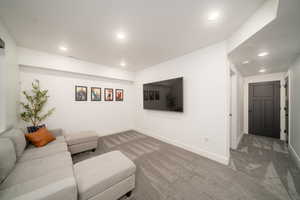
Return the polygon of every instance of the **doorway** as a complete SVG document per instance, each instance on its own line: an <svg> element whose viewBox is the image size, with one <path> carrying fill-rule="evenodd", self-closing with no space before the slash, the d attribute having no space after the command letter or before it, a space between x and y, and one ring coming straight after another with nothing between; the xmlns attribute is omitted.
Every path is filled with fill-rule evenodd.
<svg viewBox="0 0 300 200"><path fill-rule="evenodd" d="M249 86L249 132L250 134L263 136L276 138L280 139L280 81L274 81L270 82L250 83Z"/></svg>

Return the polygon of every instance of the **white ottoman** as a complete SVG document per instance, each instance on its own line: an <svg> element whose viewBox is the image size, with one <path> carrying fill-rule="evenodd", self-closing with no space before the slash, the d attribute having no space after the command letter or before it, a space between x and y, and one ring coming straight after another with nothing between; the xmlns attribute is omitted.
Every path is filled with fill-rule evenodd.
<svg viewBox="0 0 300 200"><path fill-rule="evenodd" d="M79 162L74 165L74 172L77 183L79 198L79 200L116 200L121 197L130 192L134 189L135 185L135 174L136 168L135 164L119 151L114 151L101 155Z"/></svg>
<svg viewBox="0 0 300 200"><path fill-rule="evenodd" d="M98 145L98 137L96 132L90 131L84 131L86 132L70 133L66 133L64 134L68 147L68 148L72 155L73 154L74 154L82 152L89 150L96 150L96 149Z"/></svg>

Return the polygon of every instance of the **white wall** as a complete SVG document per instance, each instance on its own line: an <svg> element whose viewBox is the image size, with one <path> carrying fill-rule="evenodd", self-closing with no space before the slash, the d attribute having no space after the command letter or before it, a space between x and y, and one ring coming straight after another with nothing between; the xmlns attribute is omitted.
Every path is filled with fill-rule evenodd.
<svg viewBox="0 0 300 200"><path fill-rule="evenodd" d="M37 79L41 82L41 87L50 91L48 93L50 97L46 109L54 107L56 108L52 116L45 121L49 129L58 128L62 128L68 132L73 132L85 130L91 130L96 131L100 136L119 132L127 130L133 129L134 112L135 112L134 90L135 88L132 82L126 81L121 81L91 76L78 75L71 73L61 72L49 69L41 69L33 67L20 67L21 90L30 90L33 79ZM124 102L105 102L103 96L104 88L124 89ZM75 102L75 85L88 86L88 102ZM90 87L102 87L102 102L90 102ZM22 95L22 101L24 98Z"/></svg>
<svg viewBox="0 0 300 200"><path fill-rule="evenodd" d="M44 52L18 47L18 61L19 65L24 66L28 66L40 68L45 69L50 69L65 72L70 72L78 74L89 75L106 78L121 80L134 81L134 73L124 70L92 63L76 59L69 57L59 55L51 54Z"/></svg>
<svg viewBox="0 0 300 200"><path fill-rule="evenodd" d="M230 72L226 54L226 47L225 43L221 43L196 51L192 53L146 69L137 73L136 81L137 93L137 113L135 126L138 131L158 138L205 156L222 163L228 163L229 155L229 98ZM143 99L142 84L150 82L163 80L177 77L184 77L184 113L143 110Z"/></svg>
<svg viewBox="0 0 300 200"><path fill-rule="evenodd" d="M300 125L299 121L300 117L300 88L299 90L300 82L300 55L289 70L290 88L290 126L289 145L293 156L297 162L299 167L300 167Z"/></svg>
<svg viewBox="0 0 300 200"><path fill-rule="evenodd" d="M248 123L249 122L248 109L249 103L248 105L249 97L249 83L263 82L272 81L281 81L281 86L285 85L285 74L287 73L272 73L274 74L269 74L253 76L245 77L244 82L244 133L248 133L249 126ZM281 140L285 140L285 132L284 134L285 126L285 114L284 109L281 109L281 114L280 112L281 120L281 132L280 136ZM285 108L285 88L281 87L281 92L280 90L281 96L281 100L280 98L281 104L281 108Z"/></svg>
<svg viewBox="0 0 300 200"><path fill-rule="evenodd" d="M232 35L227 41L227 44L228 52L232 51L252 36L274 20L277 16L278 8L279 4L279 0L267 0L246 22L235 32Z"/></svg>
<svg viewBox="0 0 300 200"><path fill-rule="evenodd" d="M109 67L88 62L64 56L18 47L18 62L20 67L21 85L21 90L28 90L31 86L31 82L35 79L40 80L43 87L49 90L50 99L49 100L48 108L55 107L56 109L53 115L48 119L45 122L49 128L62 128L68 132L73 132L87 130L91 130L96 131L101 136L129 130L134 128L134 106L135 102L134 97L134 73L121 69ZM102 87L102 95L105 88L124 89L125 94L125 98L123 102L106 102L102 100L101 102L90 102L90 87ZM76 102L74 99L75 85L89 86L88 97L88 102Z"/></svg>
<svg viewBox="0 0 300 200"><path fill-rule="evenodd" d="M1 67L0 74L0 91L1 95L0 108L0 132L16 124L18 119L17 115L18 111L19 87L19 76L17 62L17 55L16 44L14 40L0 20L0 38L5 42L6 46L4 54L5 54L3 58L3 51L2 56L0 67Z"/></svg>

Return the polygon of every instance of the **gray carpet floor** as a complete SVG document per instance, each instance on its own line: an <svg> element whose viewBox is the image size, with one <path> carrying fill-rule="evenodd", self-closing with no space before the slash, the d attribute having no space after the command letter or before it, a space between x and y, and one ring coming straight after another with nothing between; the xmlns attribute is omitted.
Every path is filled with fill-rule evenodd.
<svg viewBox="0 0 300 200"><path fill-rule="evenodd" d="M299 200L300 198L300 170L296 166L289 154L288 148L286 143L277 139L270 138L251 135L245 134L242 139L237 150L231 150L231 156L230 167L235 170L241 171L250 176L254 178L262 185L278 197L283 200L290 198L292 199Z"/></svg>
<svg viewBox="0 0 300 200"><path fill-rule="evenodd" d="M243 146L249 144L258 145L253 140L244 138L238 150L233 152L229 167L203 157L166 143L133 131L126 132L99 138L99 148L94 152L85 152L73 156L73 163L114 150L118 150L123 153L135 163L137 167L136 178L136 187L134 191L134 200L274 200L289 199L288 194L284 186L279 188L279 182L284 185L281 180L287 180L287 185L289 184L288 177L278 177L276 182L272 176L268 176L268 182L264 182L265 179L261 176L264 172L258 172L256 161L253 161L251 148L246 151ZM296 193L298 190L295 185L291 191L293 198L297 198ZM250 155L249 159L243 158L245 152ZM279 151L285 149L275 145L275 149ZM291 169L294 170L291 176L298 173L297 169ZM270 171L262 169L266 173Z"/></svg>

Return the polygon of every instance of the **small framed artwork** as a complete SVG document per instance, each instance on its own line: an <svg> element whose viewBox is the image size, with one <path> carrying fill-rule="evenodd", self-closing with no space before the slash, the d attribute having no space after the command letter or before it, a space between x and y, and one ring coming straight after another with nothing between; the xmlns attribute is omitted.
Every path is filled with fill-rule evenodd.
<svg viewBox="0 0 300 200"><path fill-rule="evenodd" d="M95 87L91 87L91 101L101 101L101 88Z"/></svg>
<svg viewBox="0 0 300 200"><path fill-rule="evenodd" d="M85 86L75 86L75 100L78 101L87 101L87 87Z"/></svg>
<svg viewBox="0 0 300 200"><path fill-rule="evenodd" d="M123 101L124 99L124 93L123 89L115 89L115 95L116 101Z"/></svg>
<svg viewBox="0 0 300 200"><path fill-rule="evenodd" d="M107 101L113 101L113 89L109 88L105 88L104 93L104 100Z"/></svg>

